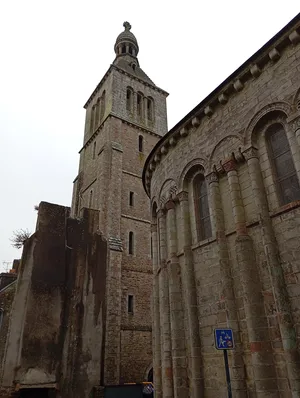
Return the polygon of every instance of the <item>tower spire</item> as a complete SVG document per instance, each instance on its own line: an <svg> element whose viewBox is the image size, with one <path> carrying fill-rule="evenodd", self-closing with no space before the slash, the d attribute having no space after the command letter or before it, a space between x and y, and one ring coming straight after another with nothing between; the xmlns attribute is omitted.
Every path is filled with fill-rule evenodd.
<svg viewBox="0 0 300 398"><path fill-rule="evenodd" d="M131 31L131 24L127 21L123 22L124 31L117 37L114 49L117 56L128 55L132 56L133 57L137 57L137 56L139 49L136 37L134 35Z"/></svg>

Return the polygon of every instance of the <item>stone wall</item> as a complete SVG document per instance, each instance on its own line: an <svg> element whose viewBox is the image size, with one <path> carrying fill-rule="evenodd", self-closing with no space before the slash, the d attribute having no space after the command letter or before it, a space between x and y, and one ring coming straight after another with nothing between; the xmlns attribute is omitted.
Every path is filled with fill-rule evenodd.
<svg viewBox="0 0 300 398"><path fill-rule="evenodd" d="M152 239L155 243L153 263L154 269L154 379L157 397L206 397L227 396L222 353L214 348L214 328L229 327L234 330L236 349L229 353L233 394L237 397L291 397L300 395L299 318L300 289L299 222L300 201L296 199L285 205L281 203L276 177L267 144L266 129L273 123L281 123L288 141L295 174L300 182L300 142L299 138L300 118L299 94L300 88L300 36L298 32L300 22L298 17L247 62L167 134L147 159L144 171L144 184L151 197L153 209ZM199 216L193 181L197 174L202 176L208 192L208 203L212 234L206 239L199 239Z"/></svg>

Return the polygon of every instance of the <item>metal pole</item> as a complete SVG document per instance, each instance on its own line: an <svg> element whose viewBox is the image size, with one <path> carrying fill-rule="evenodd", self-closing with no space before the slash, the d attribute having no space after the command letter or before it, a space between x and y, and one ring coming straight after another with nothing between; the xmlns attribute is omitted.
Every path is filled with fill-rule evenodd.
<svg viewBox="0 0 300 398"><path fill-rule="evenodd" d="M225 369L226 375L227 388L228 394L228 398L232 398L232 392L231 387L230 374L229 370L228 357L227 350L223 350L224 356Z"/></svg>

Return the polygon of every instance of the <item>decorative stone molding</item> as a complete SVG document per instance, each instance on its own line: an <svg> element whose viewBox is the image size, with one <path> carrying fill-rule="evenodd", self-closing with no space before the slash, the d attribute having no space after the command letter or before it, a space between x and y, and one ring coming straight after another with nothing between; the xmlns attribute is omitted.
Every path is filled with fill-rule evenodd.
<svg viewBox="0 0 300 398"><path fill-rule="evenodd" d="M218 182L218 176L216 172L212 172L208 174L205 177L206 180L209 184L214 182Z"/></svg>
<svg viewBox="0 0 300 398"><path fill-rule="evenodd" d="M168 150L166 146L162 146L160 150L160 151L162 155L167 154Z"/></svg>
<svg viewBox="0 0 300 398"><path fill-rule="evenodd" d="M292 44L296 45L297 44L300 42L300 36L299 34L296 30L292 32L289 36L289 38Z"/></svg>
<svg viewBox="0 0 300 398"><path fill-rule="evenodd" d="M175 146L177 144L177 140L173 137L172 136L169 140L169 141L170 146Z"/></svg>
<svg viewBox="0 0 300 398"><path fill-rule="evenodd" d="M185 137L188 135L188 129L185 127L183 127L180 131L180 136Z"/></svg>
<svg viewBox="0 0 300 398"><path fill-rule="evenodd" d="M155 163L153 162L151 162L149 167L151 171L154 171L156 167Z"/></svg>
<svg viewBox="0 0 300 398"><path fill-rule="evenodd" d="M162 207L159 209L158 209L157 213L157 217L158 219L164 217L166 213L164 206Z"/></svg>
<svg viewBox="0 0 300 398"><path fill-rule="evenodd" d="M121 144L116 142L112 142L111 145L112 143L112 149L120 152L123 152L122 146Z"/></svg>
<svg viewBox="0 0 300 398"><path fill-rule="evenodd" d="M249 147L249 148L244 151L243 150L243 155L246 161L247 161L252 158L258 158L258 151L257 149L253 147Z"/></svg>
<svg viewBox="0 0 300 398"><path fill-rule="evenodd" d="M177 199L180 201L178 202L188 201L188 192L186 191L182 191L177 194Z"/></svg>
<svg viewBox="0 0 300 398"><path fill-rule="evenodd" d="M261 71L257 64L255 64L250 67L250 72L252 75L252 76L256 78L260 76L261 72Z"/></svg>
<svg viewBox="0 0 300 398"><path fill-rule="evenodd" d="M230 173L228 172L232 171L236 170L237 167L235 159L231 158L231 159L226 160L222 165L226 173Z"/></svg>
<svg viewBox="0 0 300 398"><path fill-rule="evenodd" d="M211 109L216 112L218 102L223 105L233 96L244 88L247 81L251 84L253 77L257 78L269 68L272 68L274 64L287 49L291 46L300 43L300 38L299 33L295 30L291 32L290 27L282 29L280 38L274 37L270 41L267 48L258 51L252 58L252 63L244 63L243 69L239 68L231 77L231 80L227 80L219 86L219 93L216 92L214 96L209 96L196 107L193 113L189 113L182 121L181 123L169 131L165 136L161 138L161 145L166 145L166 143L171 146L176 145L182 137L186 137L189 133L188 126L198 127L201 120L206 115L205 110ZM260 117L273 110L280 110L285 113L288 118L291 114L291 104L280 102L268 105L257 113L250 121L245 131L245 146L251 145L252 131ZM156 157L162 147L158 146L156 150L152 152L146 161L145 168L149 167L148 162L151 163L154 157L156 163L160 161L160 157ZM145 179L144 184L147 194L150 195L150 182ZM222 172L222 166L217 170ZM269 62L270 58L274 63ZM277 49L280 48L280 54Z"/></svg>
<svg viewBox="0 0 300 398"><path fill-rule="evenodd" d="M272 60L274 62L278 61L280 57L280 54L276 48L274 48L269 52L269 56L270 60Z"/></svg>
<svg viewBox="0 0 300 398"><path fill-rule="evenodd" d="M200 119L198 117L194 117L192 120L192 126L197 128L198 127L200 126Z"/></svg>
<svg viewBox="0 0 300 398"><path fill-rule="evenodd" d="M228 101L228 97L223 93L219 95L218 100L220 104L225 105Z"/></svg>
<svg viewBox="0 0 300 398"><path fill-rule="evenodd" d="M233 86L236 92L239 92L243 90L244 86L240 79L237 79L233 84Z"/></svg>
<svg viewBox="0 0 300 398"><path fill-rule="evenodd" d="M165 207L167 211L173 209L175 209L175 202L171 199L167 201L165 205Z"/></svg>
<svg viewBox="0 0 300 398"><path fill-rule="evenodd" d="M213 108L212 110L211 106L206 106L208 107L205 107L204 111L205 115L209 117L212 116L213 112Z"/></svg>
<svg viewBox="0 0 300 398"><path fill-rule="evenodd" d="M157 163L160 161L160 157L159 154L156 154L154 157L154 162Z"/></svg>

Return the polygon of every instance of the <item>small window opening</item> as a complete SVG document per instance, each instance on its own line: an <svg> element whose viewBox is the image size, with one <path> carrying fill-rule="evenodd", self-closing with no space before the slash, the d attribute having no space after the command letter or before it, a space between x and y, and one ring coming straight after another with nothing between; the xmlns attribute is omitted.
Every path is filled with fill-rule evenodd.
<svg viewBox="0 0 300 398"><path fill-rule="evenodd" d="M136 64L132 64L132 69L135 70L136 68Z"/></svg>
<svg viewBox="0 0 300 398"><path fill-rule="evenodd" d="M137 94L137 112L138 116L142 116L142 96L139 94Z"/></svg>
<svg viewBox="0 0 300 398"><path fill-rule="evenodd" d="M132 47L130 45L129 50L129 52L132 56Z"/></svg>
<svg viewBox="0 0 300 398"><path fill-rule="evenodd" d="M93 191L91 189L89 196L89 208L93 207L92 206L93 195Z"/></svg>
<svg viewBox="0 0 300 398"><path fill-rule="evenodd" d="M143 152L143 136L140 135L139 138L139 152Z"/></svg>
<svg viewBox="0 0 300 398"><path fill-rule="evenodd" d="M93 159L95 159L96 155L96 142L94 142L93 147Z"/></svg>
<svg viewBox="0 0 300 398"><path fill-rule="evenodd" d="M122 54L125 54L126 52L126 47L124 44L122 47Z"/></svg>
<svg viewBox="0 0 300 398"><path fill-rule="evenodd" d="M153 259L153 243L152 236L150 242L150 247L151 259Z"/></svg>
<svg viewBox="0 0 300 398"><path fill-rule="evenodd" d="M152 100L148 98L147 101L147 116L148 120L152 120L153 118L153 107Z"/></svg>
<svg viewBox="0 0 300 398"><path fill-rule="evenodd" d="M128 313L131 313L132 315L133 311L133 295L128 295Z"/></svg>
<svg viewBox="0 0 300 398"><path fill-rule="evenodd" d="M129 254L133 254L133 232L129 232L129 245L128 250Z"/></svg>
<svg viewBox="0 0 300 398"><path fill-rule="evenodd" d="M132 111L132 90L129 88L128 87L126 94L126 107L128 111Z"/></svg>
<svg viewBox="0 0 300 398"><path fill-rule="evenodd" d="M134 205L134 192L131 191L129 197L129 205L132 206Z"/></svg>

